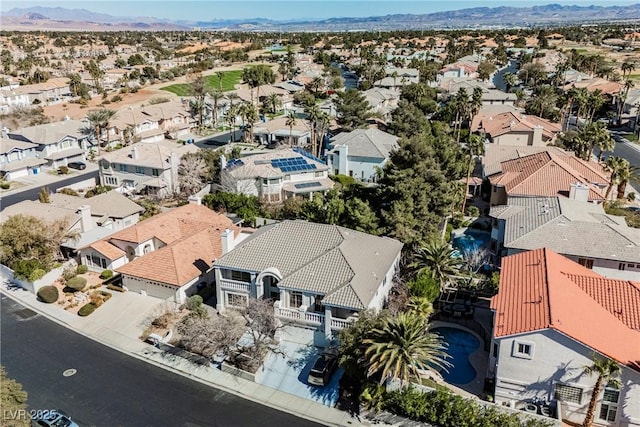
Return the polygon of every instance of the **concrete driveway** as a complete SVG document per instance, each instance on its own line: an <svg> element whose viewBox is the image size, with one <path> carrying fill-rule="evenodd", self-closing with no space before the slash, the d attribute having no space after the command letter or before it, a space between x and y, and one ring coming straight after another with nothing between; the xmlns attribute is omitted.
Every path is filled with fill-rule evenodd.
<svg viewBox="0 0 640 427"><path fill-rule="evenodd" d="M323 387L314 386L307 382L308 375L321 349L308 345L285 341L281 341L280 348L283 354L270 353L264 364L264 371L260 379L260 384L300 397L311 400L333 408L336 404L339 396L339 381L343 372L340 368L334 373L329 384Z"/></svg>

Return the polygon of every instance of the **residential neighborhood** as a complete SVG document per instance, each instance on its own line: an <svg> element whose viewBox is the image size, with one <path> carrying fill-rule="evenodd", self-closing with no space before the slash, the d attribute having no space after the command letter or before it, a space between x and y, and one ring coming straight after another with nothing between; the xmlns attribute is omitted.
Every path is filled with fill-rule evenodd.
<svg viewBox="0 0 640 427"><path fill-rule="evenodd" d="M266 425L600 426L640 427L640 288L640 74L640 39L629 25L614 23L515 28L359 30L335 32L263 31L245 26L214 29L155 21L135 30L104 29L0 32L0 267L3 325L2 380L15 387L10 399L13 418L5 411L2 425L167 425L250 425L263 418ZM71 333L60 345L86 339L74 356L110 373L104 387L91 383L74 360L62 360L44 344L62 334ZM45 9L0 17L15 25L38 20L60 22ZM212 406L192 407L183 396L221 391ZM97 398L112 382L122 382L123 397ZM95 416L98 400L116 399L102 421ZM164 384L145 409L132 402L147 400L156 379ZM173 383L187 391L170 403ZM59 385L54 375L75 381L72 386ZM148 384L132 385L145 375L155 378ZM70 366L55 374L49 370L63 362ZM44 392L41 377L52 383Z"/></svg>

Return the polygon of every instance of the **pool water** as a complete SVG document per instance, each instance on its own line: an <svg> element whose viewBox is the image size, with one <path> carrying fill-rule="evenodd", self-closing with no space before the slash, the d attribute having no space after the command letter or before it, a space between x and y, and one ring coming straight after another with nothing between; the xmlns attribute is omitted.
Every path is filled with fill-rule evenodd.
<svg viewBox="0 0 640 427"><path fill-rule="evenodd" d="M438 327L431 330L435 333L441 336L447 345L445 352L450 356L446 360L454 366L447 368L448 372L443 369L440 373L446 382L457 385L463 385L473 381L477 374L469 360L469 355L475 352L480 346L480 341L472 334L461 329L446 327Z"/></svg>
<svg viewBox="0 0 640 427"><path fill-rule="evenodd" d="M490 239L489 234L472 234L466 233L454 237L453 240L452 245L455 250L453 255L456 257L460 257L466 252L472 252L480 249L487 246Z"/></svg>

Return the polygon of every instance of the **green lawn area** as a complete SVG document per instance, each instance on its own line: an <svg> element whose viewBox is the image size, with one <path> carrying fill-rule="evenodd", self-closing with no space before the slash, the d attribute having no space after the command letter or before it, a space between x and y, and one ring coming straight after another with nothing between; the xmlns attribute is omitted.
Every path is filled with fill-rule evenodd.
<svg viewBox="0 0 640 427"><path fill-rule="evenodd" d="M639 141L639 139L637 135L633 133L625 133L621 135L623 136L623 137L633 142L638 143Z"/></svg>
<svg viewBox="0 0 640 427"><path fill-rule="evenodd" d="M222 80L222 91L224 92L234 90L236 84L241 80L242 70L225 71ZM179 96L193 96L191 85L187 83L182 84L175 84L161 88L163 90L171 92ZM213 74L214 75L204 76L205 86L206 91L212 91L220 88L217 75Z"/></svg>

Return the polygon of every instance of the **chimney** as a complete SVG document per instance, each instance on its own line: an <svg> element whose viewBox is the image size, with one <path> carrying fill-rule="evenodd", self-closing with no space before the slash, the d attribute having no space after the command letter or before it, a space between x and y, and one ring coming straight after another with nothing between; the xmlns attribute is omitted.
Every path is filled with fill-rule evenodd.
<svg viewBox="0 0 640 427"><path fill-rule="evenodd" d="M201 200L203 200L199 197L194 195L190 196L189 196L188 200L189 204L201 205Z"/></svg>
<svg viewBox="0 0 640 427"><path fill-rule="evenodd" d="M81 229L82 233L87 232L93 228L93 222L91 214L91 209L89 205L83 205L78 208L77 214L79 212L81 219Z"/></svg>
<svg viewBox="0 0 640 427"><path fill-rule="evenodd" d="M234 234L233 230L229 229L225 229L221 234L221 238L222 252L223 255L233 250L235 246Z"/></svg>
<svg viewBox="0 0 640 427"><path fill-rule="evenodd" d="M138 157L138 148L134 146L132 149L131 154L131 158L133 159L137 159Z"/></svg>
<svg viewBox="0 0 640 427"><path fill-rule="evenodd" d="M569 198L575 200L587 202L589 198L589 186L585 184L579 183L572 183L570 187L570 191Z"/></svg>

